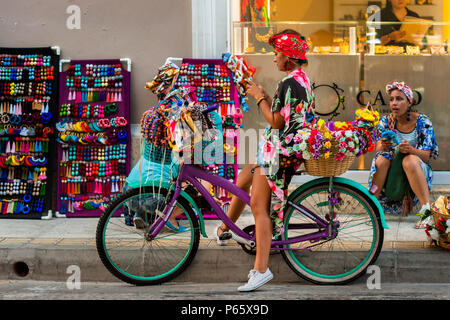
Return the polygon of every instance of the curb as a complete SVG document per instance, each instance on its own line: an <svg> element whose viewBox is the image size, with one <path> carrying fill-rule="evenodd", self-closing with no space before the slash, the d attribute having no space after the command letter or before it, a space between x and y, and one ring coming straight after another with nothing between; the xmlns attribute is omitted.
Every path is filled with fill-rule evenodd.
<svg viewBox="0 0 450 320"><path fill-rule="evenodd" d="M110 274L100 261L95 246L86 246L82 247L74 245L61 246L47 245L37 245L37 246L0 248L0 280L13 280L22 279L44 281L67 281L73 271L68 267L74 265L80 268L80 280L88 282L116 282L120 281ZM381 281L388 283L450 283L450 274L447 269L450 264L450 256L447 251L440 248L428 248L417 246L403 246L395 244L385 246L376 263L380 270ZM198 283L246 282L249 269L253 266L254 257L245 253L240 247L234 246L220 247L204 246L199 249L193 262L182 274L172 281L179 283L187 282ZM275 276L272 283L288 283L311 284L298 277L288 266L280 254L273 254L270 258L269 266ZM17 273L21 266L29 268L26 277L20 277ZM369 275L360 278L356 282L365 282ZM18 261L25 263L17 266Z"/></svg>

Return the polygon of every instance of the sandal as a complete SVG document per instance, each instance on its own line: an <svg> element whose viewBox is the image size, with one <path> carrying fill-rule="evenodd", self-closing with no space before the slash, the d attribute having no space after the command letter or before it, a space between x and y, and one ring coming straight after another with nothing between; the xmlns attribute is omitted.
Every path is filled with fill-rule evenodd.
<svg viewBox="0 0 450 320"><path fill-rule="evenodd" d="M224 231L221 226L222 225L220 225L215 228L214 233L217 243L220 246L225 246L228 244L228 240L232 238L232 235L230 231ZM219 235L218 232L219 228L222 232L223 233Z"/></svg>
<svg viewBox="0 0 450 320"><path fill-rule="evenodd" d="M178 228L173 225L170 221L167 221L165 225L168 228L172 231L175 232L184 232L188 230L188 228L179 224L178 223Z"/></svg>

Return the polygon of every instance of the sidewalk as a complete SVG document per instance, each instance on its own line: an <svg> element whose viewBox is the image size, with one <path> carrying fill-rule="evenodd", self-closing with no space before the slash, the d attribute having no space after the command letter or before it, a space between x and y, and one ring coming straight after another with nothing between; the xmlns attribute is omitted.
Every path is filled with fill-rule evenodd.
<svg viewBox="0 0 450 320"><path fill-rule="evenodd" d="M55 281L66 281L69 276L66 269L72 264L80 267L82 280L87 281L118 281L105 268L98 257L95 244L95 235L98 218L54 218L50 220L15 220L5 219L0 222L0 279L21 279L17 274L17 262L25 263L28 268L28 274L24 279ZM383 280L393 282L450 282L450 274L447 269L450 264L450 253L442 249L429 246L424 231L415 229L416 216L396 217L387 217L389 229L385 230L383 250L376 263L381 268ZM208 238L201 238L199 251L190 267L181 275L173 281L180 282L208 283L213 282L245 281L248 271L252 266L254 257L244 252L238 244L231 240L227 247L218 247L212 233L219 222L215 220L205 220ZM276 275L274 282L280 283L305 282L297 277L286 264L280 254L271 255L270 268ZM242 227L254 223L252 215L246 212L237 223Z"/></svg>

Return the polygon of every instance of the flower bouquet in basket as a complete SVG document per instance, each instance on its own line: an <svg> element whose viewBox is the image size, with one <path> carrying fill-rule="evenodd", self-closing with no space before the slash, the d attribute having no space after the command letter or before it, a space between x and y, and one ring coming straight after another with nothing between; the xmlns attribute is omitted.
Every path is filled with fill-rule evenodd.
<svg viewBox="0 0 450 320"><path fill-rule="evenodd" d="M431 204L431 209L429 212L428 210L422 215L420 215L420 221L426 225L425 232L427 236L431 242L442 247L446 249L450 249L450 203L446 196L439 196L437 200Z"/></svg>
<svg viewBox="0 0 450 320"><path fill-rule="evenodd" d="M373 110L372 106L369 103L366 107L359 109L355 112L355 120L346 122L336 121L326 123L322 118L307 128L300 129L294 137L294 150L302 156L305 161L306 170L310 175L317 176L336 176L342 174L348 170L356 157L374 150L375 146L375 138L374 131L380 119L378 112Z"/></svg>

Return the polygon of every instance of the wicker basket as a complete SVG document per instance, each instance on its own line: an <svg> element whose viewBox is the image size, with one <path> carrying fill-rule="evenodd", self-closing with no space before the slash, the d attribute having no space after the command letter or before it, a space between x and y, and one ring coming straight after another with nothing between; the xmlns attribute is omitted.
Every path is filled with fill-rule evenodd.
<svg viewBox="0 0 450 320"><path fill-rule="evenodd" d="M445 222L450 219L450 215L448 214L443 214L435 210L434 206L432 204L431 209L431 211L433 215L434 223L435 221L435 226L437 226L441 218L442 218ZM450 249L449 247L450 241L450 234L448 233L440 234L439 241L436 243L440 246L446 249Z"/></svg>
<svg viewBox="0 0 450 320"><path fill-rule="evenodd" d="M350 167L354 161L356 157L346 155L342 161L336 160L336 156L339 151L338 142L336 141L332 141L332 146L330 150L330 156L328 159L320 158L316 160L312 159L308 160L305 160L305 168L308 174L312 176L319 176L326 177L337 176L342 174L346 172Z"/></svg>

